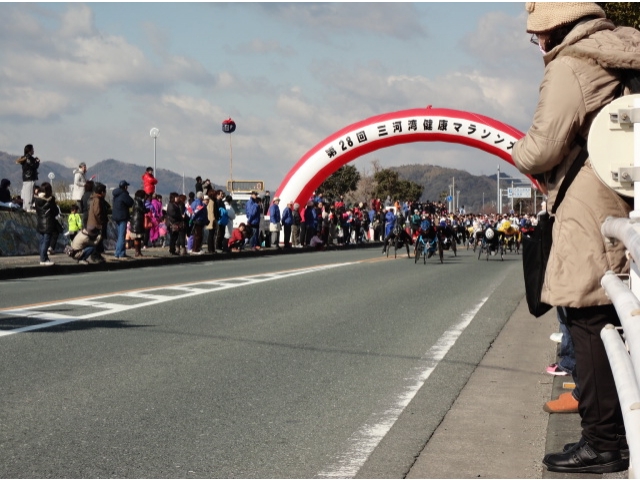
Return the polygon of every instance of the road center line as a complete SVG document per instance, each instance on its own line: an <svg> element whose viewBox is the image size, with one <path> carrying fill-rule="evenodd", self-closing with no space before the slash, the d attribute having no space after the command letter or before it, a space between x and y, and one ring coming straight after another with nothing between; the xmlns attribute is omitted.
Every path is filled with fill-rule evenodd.
<svg viewBox="0 0 640 480"><path fill-rule="evenodd" d="M396 397L391 407L381 412L372 414L368 422L352 435L347 442L346 451L339 455L335 462L326 469L317 474L315 478L354 478L374 450L390 430L405 409L429 377L473 319L489 297L485 297L470 310L461 316L461 320L446 331L421 359L421 364L406 378L407 382L403 390Z"/></svg>

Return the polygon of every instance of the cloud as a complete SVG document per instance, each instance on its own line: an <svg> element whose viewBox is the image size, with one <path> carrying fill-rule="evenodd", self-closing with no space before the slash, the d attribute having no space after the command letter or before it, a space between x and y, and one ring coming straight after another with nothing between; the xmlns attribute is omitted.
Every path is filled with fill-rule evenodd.
<svg viewBox="0 0 640 480"><path fill-rule="evenodd" d="M361 32L379 35L380 34L401 39L413 39L426 36L426 32L419 20L415 6L409 3L269 3L261 5L269 14L290 25L295 25L306 31L312 28L315 35L324 36L337 32L342 33L346 31Z"/></svg>
<svg viewBox="0 0 640 480"><path fill-rule="evenodd" d="M216 83L216 78L199 61L183 56L165 54L158 65L151 62L140 48L132 44L123 37L100 32L94 27L92 10L85 5L71 4L58 18L58 28L46 28L36 15L29 15L30 9L6 5L0 6L1 17L9 20L0 22L0 28L6 26L9 32L16 35L9 38L5 35L1 37L3 48L0 52L0 82L4 87L0 92L0 103L19 104L11 95L18 88L32 98L29 92L43 92L43 97L37 113L32 108L22 108L22 115L41 119L71 112L72 106L94 101L96 94L107 92L114 87L120 87L135 92L154 90L161 92L180 83L210 87ZM161 34L147 24L147 32L156 31L156 46L162 46ZM25 32L14 32L16 25L25 27ZM6 107L1 111L9 112L16 107Z"/></svg>
<svg viewBox="0 0 640 480"><path fill-rule="evenodd" d="M271 40L254 39L250 41L239 45L235 47L228 47L228 49L231 53L238 54L263 55L268 54L274 54L286 57L291 57L296 55L296 51L291 47L287 46L283 46L277 41Z"/></svg>

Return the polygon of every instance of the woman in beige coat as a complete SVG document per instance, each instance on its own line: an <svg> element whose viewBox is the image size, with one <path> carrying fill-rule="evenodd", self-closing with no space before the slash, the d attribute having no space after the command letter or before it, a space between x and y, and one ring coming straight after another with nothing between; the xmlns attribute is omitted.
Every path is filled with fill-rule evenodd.
<svg viewBox="0 0 640 480"><path fill-rule="evenodd" d="M542 301L566 309L568 326L574 342L580 390L579 410L583 428L581 441L566 446L566 451L545 456L543 462L549 470L570 473L601 473L625 470L629 464L621 455L621 447L625 447L624 428L613 377L600 335L601 329L608 323L621 325L616 312L599 281L609 269L619 274L629 271L623 245L612 246L601 236L600 227L607 216L627 217L631 208L623 199L599 181L587 159L569 188L555 215L553 230L553 244L543 286ZM605 16L604 11L594 3L527 3L527 30L540 45L545 65L539 100L531 126L526 136L514 145L513 159L520 172L536 175L548 195L547 210L551 212L558 190L567 171L582 149L580 137L586 140L591 122L600 109L620 95L619 68L640 68L640 32L630 28L616 28Z"/></svg>

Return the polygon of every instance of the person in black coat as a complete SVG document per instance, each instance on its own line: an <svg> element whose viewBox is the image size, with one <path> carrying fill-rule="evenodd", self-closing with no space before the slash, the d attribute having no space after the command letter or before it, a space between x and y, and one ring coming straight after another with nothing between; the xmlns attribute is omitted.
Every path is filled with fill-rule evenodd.
<svg viewBox="0 0 640 480"><path fill-rule="evenodd" d="M22 175L23 183L21 195L23 200L23 208L27 211L31 209L35 182L38 180L38 169L40 165L40 159L34 156L35 153L33 145L29 144L24 147L24 155L16 161L22 166Z"/></svg>
<svg viewBox="0 0 640 480"><path fill-rule="evenodd" d="M93 193L94 182L90 180L85 183L85 191L80 202L80 213L82 217L82 224L85 228L88 223L88 216L91 203L91 197Z"/></svg>
<svg viewBox="0 0 640 480"><path fill-rule="evenodd" d="M130 222L130 231L134 241L135 257L142 257L141 246L142 248L142 240L145 234L144 217L148 210L145 206L145 201L146 193L143 189L136 191L133 201L134 200Z"/></svg>
<svg viewBox="0 0 640 480"><path fill-rule="evenodd" d="M134 205L134 201L131 197L128 191L129 183L123 180L119 183L119 187L115 189L112 194L113 198L112 219L117 225L117 237L114 255L116 259L126 259L125 238L126 237L127 223L130 217L129 209Z"/></svg>
<svg viewBox="0 0 640 480"><path fill-rule="evenodd" d="M41 186L41 190L34 201L37 218L37 230L41 235L39 248L40 258L40 265L50 266L55 264L49 259L47 250L50 244L52 234L56 228L56 217L58 209L55 199L52 193L52 187L50 183L44 182Z"/></svg>

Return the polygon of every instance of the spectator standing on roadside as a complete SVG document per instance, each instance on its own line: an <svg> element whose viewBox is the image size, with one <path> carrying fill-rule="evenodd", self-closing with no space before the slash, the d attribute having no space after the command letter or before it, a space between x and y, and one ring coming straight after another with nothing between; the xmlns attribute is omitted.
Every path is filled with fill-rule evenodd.
<svg viewBox="0 0 640 480"><path fill-rule="evenodd" d="M621 455L624 437L624 425L615 383L600 332L608 324L620 326L619 315L599 282L608 270L620 275L630 270L623 242L611 244L603 238L600 229L607 216L627 218L631 209L624 199L598 179L584 150L592 120L597 112L622 93L618 68L640 69L640 31L626 27L616 28L597 3L527 3L527 31L543 53L544 74L539 90L539 100L530 129L524 137L515 143L512 151L514 163L520 172L536 176L544 192L548 194L548 211L552 212L561 185L575 164L578 170L554 216L552 245L544 278L541 300L551 306L565 307L566 319L574 344L577 372L580 384L579 412L581 417L582 437L561 452L545 455L543 462L549 470L568 474L617 472L627 469L629 463Z"/></svg>
<svg viewBox="0 0 640 480"><path fill-rule="evenodd" d="M304 245L310 245L311 238L316 234L316 221L317 223L316 210L312 200L307 203L304 214L305 232L305 236Z"/></svg>
<svg viewBox="0 0 640 480"><path fill-rule="evenodd" d="M117 237L114 255L116 259L123 260L127 259L125 243L127 224L130 218L129 209L133 207L134 201L128 191L129 183L124 180L119 182L119 187L114 190L112 194L113 199L112 216L112 220L117 224Z"/></svg>
<svg viewBox="0 0 640 480"><path fill-rule="evenodd" d="M254 250L260 250L259 244L258 246L261 215L261 207L257 198L257 191L252 191L249 199L246 205L246 210L247 222L252 231L250 242L250 248Z"/></svg>
<svg viewBox="0 0 640 480"><path fill-rule="evenodd" d="M275 197L272 204L269 209L271 239L271 243L276 249L280 249L279 243L281 224L281 214L279 206L280 199L279 197Z"/></svg>
<svg viewBox="0 0 640 480"><path fill-rule="evenodd" d="M193 213L191 220L193 227L193 233L194 239L193 243L192 254L199 255L205 253L201 250L203 238L203 230L208 221L207 210L209 199L204 197L203 192L197 192L195 201L194 201L191 206Z"/></svg>
<svg viewBox="0 0 640 480"><path fill-rule="evenodd" d="M203 192L204 191L203 189L202 178L199 176L197 176L196 179L195 187L195 191L196 193L199 191Z"/></svg>
<svg viewBox="0 0 640 480"><path fill-rule="evenodd" d="M8 208L22 208L22 206L17 203L13 203L11 195L9 188L11 184L10 180L5 178L0 181L0 206Z"/></svg>
<svg viewBox="0 0 640 480"><path fill-rule="evenodd" d="M91 197L91 202L88 214L87 225L87 229L90 230L97 228L100 232L101 238L96 247L94 254L94 259L99 262L103 262L106 260L101 256L104 251L104 243L107 233L108 215L107 213L108 205L105 199L106 193L106 186L101 183L96 183L93 188L93 193Z"/></svg>
<svg viewBox="0 0 640 480"><path fill-rule="evenodd" d="M91 204L91 198L93 194L94 182L90 180L85 183L85 190L79 205L80 209L79 212L82 218L82 222L83 228L87 226L89 211Z"/></svg>
<svg viewBox="0 0 640 480"><path fill-rule="evenodd" d="M227 246L224 241L226 226L229 220L224 201L224 193L221 189L216 191L214 205L217 225L215 232L215 246L217 250L223 251L227 250Z"/></svg>
<svg viewBox="0 0 640 480"><path fill-rule="evenodd" d="M294 203L290 200L283 210L282 215L282 221L284 236L284 248L291 248L291 236L293 223L294 221L292 208Z"/></svg>
<svg viewBox="0 0 640 480"><path fill-rule="evenodd" d="M155 192L156 188L157 180L154 176L154 171L152 167L148 167L143 175L142 174L143 189L147 195L151 195Z"/></svg>
<svg viewBox="0 0 640 480"><path fill-rule="evenodd" d="M210 199L207 205L207 218L208 222L204 229L207 231L207 253L215 253L216 249L216 236L218 224L218 216L220 214L216 212L216 191L211 188L209 188L205 195Z"/></svg>
<svg viewBox="0 0 640 480"><path fill-rule="evenodd" d="M52 193L52 187L48 182L44 182L41 186L41 191L34 200L37 219L37 231L41 234L39 247L40 265L51 266L55 264L48 258L48 249L51 240L51 236L55 229L57 209L56 200Z"/></svg>
<svg viewBox="0 0 640 480"><path fill-rule="evenodd" d="M134 195L134 202L130 222L130 229L134 244L135 257L142 257L142 245L145 234L144 219L147 212L147 209L145 205L145 200L146 194L144 190L140 189Z"/></svg>
<svg viewBox="0 0 640 480"><path fill-rule="evenodd" d="M293 222L291 228L292 240L292 244L293 248L301 248L300 237L300 228L302 219L300 214L299 207L300 207L298 203L293 204L292 214Z"/></svg>
<svg viewBox="0 0 640 480"><path fill-rule="evenodd" d="M185 247L184 243L180 243L181 233L184 238L184 211L179 202L179 194L175 192L171 192L169 196L169 201L165 218L169 236L169 251L170 255L179 255L181 247Z"/></svg>
<svg viewBox="0 0 640 480"><path fill-rule="evenodd" d="M22 176L23 184L21 194L23 201L23 209L27 211L31 211L33 199L35 182L38 180L38 170L40 163L40 159L34 156L35 153L33 145L29 144L24 147L24 155L17 160L17 163L21 165L22 169Z"/></svg>
<svg viewBox="0 0 640 480"><path fill-rule="evenodd" d="M79 164L78 168L73 170L74 178L72 193L72 200L74 200L80 204L85 193L86 175L87 168L85 163L83 162Z"/></svg>

